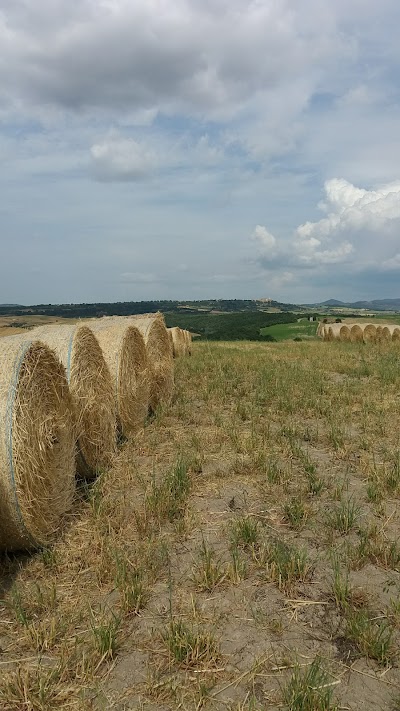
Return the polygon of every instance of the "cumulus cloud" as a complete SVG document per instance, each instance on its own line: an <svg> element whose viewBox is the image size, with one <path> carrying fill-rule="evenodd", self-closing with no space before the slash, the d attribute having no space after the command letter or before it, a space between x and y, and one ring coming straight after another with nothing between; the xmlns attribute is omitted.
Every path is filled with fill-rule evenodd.
<svg viewBox="0 0 400 711"><path fill-rule="evenodd" d="M278 243L265 227L258 225L252 236L258 240L260 249L259 262L268 270L271 266L268 262L273 262L274 268L284 269L289 265L299 269L316 270L333 264L352 267L353 273L364 271L370 273L371 269L386 271L395 271L400 269L400 255L398 251L400 228L400 180L370 190L356 186L345 180L336 178L327 181L324 186L324 199L318 206L327 216L314 222L308 221L299 225L292 236ZM269 259L265 245L273 247L272 255Z"/></svg>
<svg viewBox="0 0 400 711"><path fill-rule="evenodd" d="M96 179L103 182L124 181L136 181L147 177L154 169L156 164L155 157L148 149L133 140L120 137L111 137L99 143L94 144L91 148L92 172Z"/></svg>
<svg viewBox="0 0 400 711"><path fill-rule="evenodd" d="M328 213L327 217L315 222L307 222L297 227L297 234L302 240L311 238L322 239L345 232L357 231L362 229L377 230L387 227L392 221L400 219L400 182L394 182L373 190L358 188L345 180L336 178L326 182L324 187L326 196L325 202L319 204Z"/></svg>
<svg viewBox="0 0 400 711"><path fill-rule="evenodd" d="M252 238L257 241L262 250L266 252L275 248L277 241L274 235L267 230L265 226L261 225L256 225L252 235Z"/></svg>

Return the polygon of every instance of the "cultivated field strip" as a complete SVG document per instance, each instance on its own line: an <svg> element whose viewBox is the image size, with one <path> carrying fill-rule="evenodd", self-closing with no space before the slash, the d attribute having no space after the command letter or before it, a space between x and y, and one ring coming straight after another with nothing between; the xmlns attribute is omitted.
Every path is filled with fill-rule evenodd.
<svg viewBox="0 0 400 711"><path fill-rule="evenodd" d="M65 534L52 546L31 557L3 559L3 604L0 621L2 677L0 681L0 709L109 709L124 710L227 709L231 711L338 709L397 709L400 696L398 649L400 618L400 556L398 503L400 494L400 350L396 343L372 345L312 342L273 344L195 344L192 357L176 360L174 401L158 408L141 432L125 443L112 468L92 483L82 485Z"/></svg>

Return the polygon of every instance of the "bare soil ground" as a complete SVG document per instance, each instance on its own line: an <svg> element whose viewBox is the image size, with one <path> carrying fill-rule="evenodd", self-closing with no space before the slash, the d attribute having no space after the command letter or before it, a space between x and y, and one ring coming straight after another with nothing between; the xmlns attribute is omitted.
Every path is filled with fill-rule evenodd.
<svg viewBox="0 0 400 711"><path fill-rule="evenodd" d="M82 485L65 530L53 547L30 556L2 558L0 629L0 707L3 711L69 709L101 711L202 709L236 711L256 711L285 708L291 711L400 709L399 637L400 619L400 515L400 350L396 344L364 346L319 342L283 344L194 344L193 356L176 362L176 391L173 403L159 412L134 439L123 444L113 467L90 486Z"/></svg>

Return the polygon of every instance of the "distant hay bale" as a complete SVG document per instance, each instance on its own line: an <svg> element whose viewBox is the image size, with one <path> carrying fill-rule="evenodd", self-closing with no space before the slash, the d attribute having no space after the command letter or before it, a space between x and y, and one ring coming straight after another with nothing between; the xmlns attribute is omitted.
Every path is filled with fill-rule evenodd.
<svg viewBox="0 0 400 711"><path fill-rule="evenodd" d="M349 342L351 341L351 337L350 328L345 324L338 324L342 326L339 330L339 335L340 341L345 342Z"/></svg>
<svg viewBox="0 0 400 711"><path fill-rule="evenodd" d="M383 327L382 336L383 334L383 340L390 341L394 340L398 340L397 333L398 332L400 338L400 329L398 326L394 325L387 325ZM396 332L396 337L395 335Z"/></svg>
<svg viewBox="0 0 400 711"><path fill-rule="evenodd" d="M395 326L393 331L392 334L392 341L400 341L400 328L399 326Z"/></svg>
<svg viewBox="0 0 400 711"><path fill-rule="evenodd" d="M162 313L156 314L145 314L138 316L128 317L128 322L136 326L143 336L146 347L148 363L148 369L150 380L150 399L149 397L150 408L153 412L159 404L169 402L172 396L174 381L174 368L169 336Z"/></svg>
<svg viewBox="0 0 400 711"><path fill-rule="evenodd" d="M50 543L73 499L75 483L75 436L72 404L64 368L51 350L36 338L32 340L23 335L4 337L0 342L0 549L5 550L29 549Z"/></svg>
<svg viewBox="0 0 400 711"><path fill-rule="evenodd" d="M327 340L331 341L336 340L340 340L340 332L342 325L341 323L335 323L333 324L329 324L328 331L328 336Z"/></svg>
<svg viewBox="0 0 400 711"><path fill-rule="evenodd" d="M323 337L324 328L325 324L324 323L320 321L318 324L316 332L316 336L319 337Z"/></svg>
<svg viewBox="0 0 400 711"><path fill-rule="evenodd" d="M96 336L102 350L103 355L112 377L116 404L117 422L120 432L125 435L133 433L143 426L148 411L149 403L150 384L146 348L143 337L138 328L121 317L94 319L86 323Z"/></svg>
<svg viewBox="0 0 400 711"><path fill-rule="evenodd" d="M368 324L364 326L363 331L363 340L365 343L370 342L375 342L376 340L376 332L377 330L374 324Z"/></svg>
<svg viewBox="0 0 400 711"><path fill-rule="evenodd" d="M187 354L190 355L192 354L192 335L190 331L185 330L184 332L185 334L187 346Z"/></svg>
<svg viewBox="0 0 400 711"><path fill-rule="evenodd" d="M184 331L178 327L174 327L167 330L171 334L173 347L173 356L176 358L185 355L186 353L187 340Z"/></svg>
<svg viewBox="0 0 400 711"><path fill-rule="evenodd" d="M350 338L351 342L363 342L363 328L358 324L353 324L350 329Z"/></svg>
<svg viewBox="0 0 400 711"><path fill-rule="evenodd" d="M387 339L384 339L384 332L383 334L384 329L382 325L378 325L376 328L375 336L375 340L378 342L380 342Z"/></svg>
<svg viewBox="0 0 400 711"><path fill-rule="evenodd" d="M87 477L92 477L109 467L116 449L116 411L114 393L111 375L104 359L101 348L93 332L85 325L50 325L37 328L32 333L54 350L66 370L76 418L78 447L77 460L77 469L80 474Z"/></svg>

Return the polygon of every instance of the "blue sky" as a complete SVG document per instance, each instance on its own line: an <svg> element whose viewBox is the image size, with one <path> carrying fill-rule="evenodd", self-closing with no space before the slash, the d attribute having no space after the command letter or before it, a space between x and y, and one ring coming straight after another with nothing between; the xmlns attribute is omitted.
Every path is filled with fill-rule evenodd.
<svg viewBox="0 0 400 711"><path fill-rule="evenodd" d="M394 0L324 0L253 0L79 0L0 0L0 213L1 225L0 302L36 303L156 299L271 297L281 301L308 302L334 297L344 300L400 296L400 46L397 39L400 7Z"/></svg>

